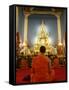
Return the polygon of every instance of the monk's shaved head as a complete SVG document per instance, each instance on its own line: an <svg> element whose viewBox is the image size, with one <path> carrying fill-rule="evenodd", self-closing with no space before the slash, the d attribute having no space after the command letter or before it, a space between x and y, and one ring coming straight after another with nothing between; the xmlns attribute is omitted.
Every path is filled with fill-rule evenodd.
<svg viewBox="0 0 69 90"><path fill-rule="evenodd" d="M40 48L40 52L43 53L45 53L46 49L44 46L41 46Z"/></svg>

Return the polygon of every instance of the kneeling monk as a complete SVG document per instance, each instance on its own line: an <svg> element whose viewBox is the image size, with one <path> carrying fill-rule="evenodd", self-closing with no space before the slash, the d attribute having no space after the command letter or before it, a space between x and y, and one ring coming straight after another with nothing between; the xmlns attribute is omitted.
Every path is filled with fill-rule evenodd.
<svg viewBox="0 0 69 90"><path fill-rule="evenodd" d="M31 75L31 81L32 83L41 82L49 82L54 80L54 70L52 70L50 60L47 56L44 55L46 49L43 45L42 47L41 45L40 50L39 56L38 54L37 56L33 58L32 63L32 67L31 72L32 70Z"/></svg>

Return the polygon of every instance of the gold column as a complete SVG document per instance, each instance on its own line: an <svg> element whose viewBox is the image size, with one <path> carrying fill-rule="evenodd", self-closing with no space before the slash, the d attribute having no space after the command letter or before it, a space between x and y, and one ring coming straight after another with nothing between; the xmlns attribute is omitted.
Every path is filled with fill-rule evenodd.
<svg viewBox="0 0 69 90"><path fill-rule="evenodd" d="M24 20L24 40L23 45L26 46L27 46L27 41L28 43L27 39L28 27L28 18L29 14L27 13L23 14L25 15Z"/></svg>
<svg viewBox="0 0 69 90"><path fill-rule="evenodd" d="M58 35L58 43L61 43L61 25L60 16L58 14L57 19L57 23Z"/></svg>
<svg viewBox="0 0 69 90"><path fill-rule="evenodd" d="M18 32L18 7L16 7L16 32Z"/></svg>

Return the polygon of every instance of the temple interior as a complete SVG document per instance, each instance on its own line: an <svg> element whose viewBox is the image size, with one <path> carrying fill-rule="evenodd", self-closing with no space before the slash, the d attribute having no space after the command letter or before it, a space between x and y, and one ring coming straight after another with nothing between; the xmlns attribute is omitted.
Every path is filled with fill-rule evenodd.
<svg viewBox="0 0 69 90"><path fill-rule="evenodd" d="M24 60L23 59L28 59L29 66L31 66L32 58L37 55L40 51L39 50L41 46L45 46L46 50L45 55L50 57L50 58L53 63L53 58L57 55L59 59L60 66L64 66L66 65L66 10L61 8L46 8L30 7L16 7L16 58L17 68L20 67L25 66L20 63ZM65 70L65 66L64 68L64 72L63 69L60 69L59 72L62 73L60 72L64 73L64 75L62 79L63 80L67 79L66 78ZM18 70L17 75L20 75L19 74L20 70L19 72ZM55 81L61 81L61 79L58 79L58 80ZM31 61L29 61L29 56L31 59ZM17 77L17 80L19 80L18 76ZM22 63L25 64L26 64L26 62ZM60 78L63 76L61 74L61 77ZM19 83L19 81L16 82ZM24 83L21 81L20 81L20 82ZM19 60L21 60L22 58L22 61ZM30 73L29 70L28 72Z"/></svg>
<svg viewBox="0 0 69 90"><path fill-rule="evenodd" d="M65 35L66 33L65 26L66 25L62 26L62 23L61 23L63 19L62 18L62 17L65 18L64 15L65 17L64 12L66 12L62 10L64 9L47 8L44 9L40 8L28 7L30 8L20 8L22 7L16 9L16 11L17 16L16 17L16 30L18 34L19 32L19 36L16 37L19 37L19 47L21 48L20 53L29 54L35 54L39 52L39 49L41 45L45 46L46 48L46 55L49 54L54 54L54 55L58 54L62 56L66 55L65 54ZM52 24L54 20L54 24L55 23L57 24L55 25L56 24L52 25L56 28L53 28L57 30L53 30L51 27L49 31L46 24L48 20L49 19L51 18L51 22ZM34 28L36 23L37 22L37 17L35 17L35 20L34 20L34 16L32 15L41 15L39 19L40 19L39 23L37 28L39 29ZM33 20L32 24L34 24L34 27L33 26L33 25L31 25L32 29L28 26L31 24L28 24L32 21L31 20L30 21L31 17L33 17L32 20L33 18L32 22ZM61 54L59 54L58 49L60 49L61 47ZM47 21L43 19L47 18L46 17L48 18ZM23 24L20 20L23 19L22 22L23 20ZM49 15L50 14L49 18L48 16L44 16L47 15ZM24 19L23 18L21 18L22 16L23 15ZM20 27L21 24L23 28ZM22 14L18 15L20 14L18 13L22 13ZM53 17L50 16L54 15L53 16ZM36 22L34 22L34 21L36 20ZM64 27L64 29L62 28L63 27ZM22 29L24 30L19 30ZM23 9L23 12L22 11ZM54 19L55 18L57 19ZM18 22L19 21L21 22ZM51 33L53 34L50 34Z"/></svg>

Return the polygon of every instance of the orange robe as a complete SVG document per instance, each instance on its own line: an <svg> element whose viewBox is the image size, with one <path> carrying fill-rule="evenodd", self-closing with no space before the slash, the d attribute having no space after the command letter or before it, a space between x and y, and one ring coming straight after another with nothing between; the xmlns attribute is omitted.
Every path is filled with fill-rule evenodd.
<svg viewBox="0 0 69 90"><path fill-rule="evenodd" d="M54 71L52 70L51 69L50 65L50 61L48 57L41 54L33 58L32 63L32 71L31 78L31 82L48 82L53 80L54 75Z"/></svg>
<svg viewBox="0 0 69 90"><path fill-rule="evenodd" d="M53 67L56 68L60 67L59 60L58 58L55 58L53 63Z"/></svg>

